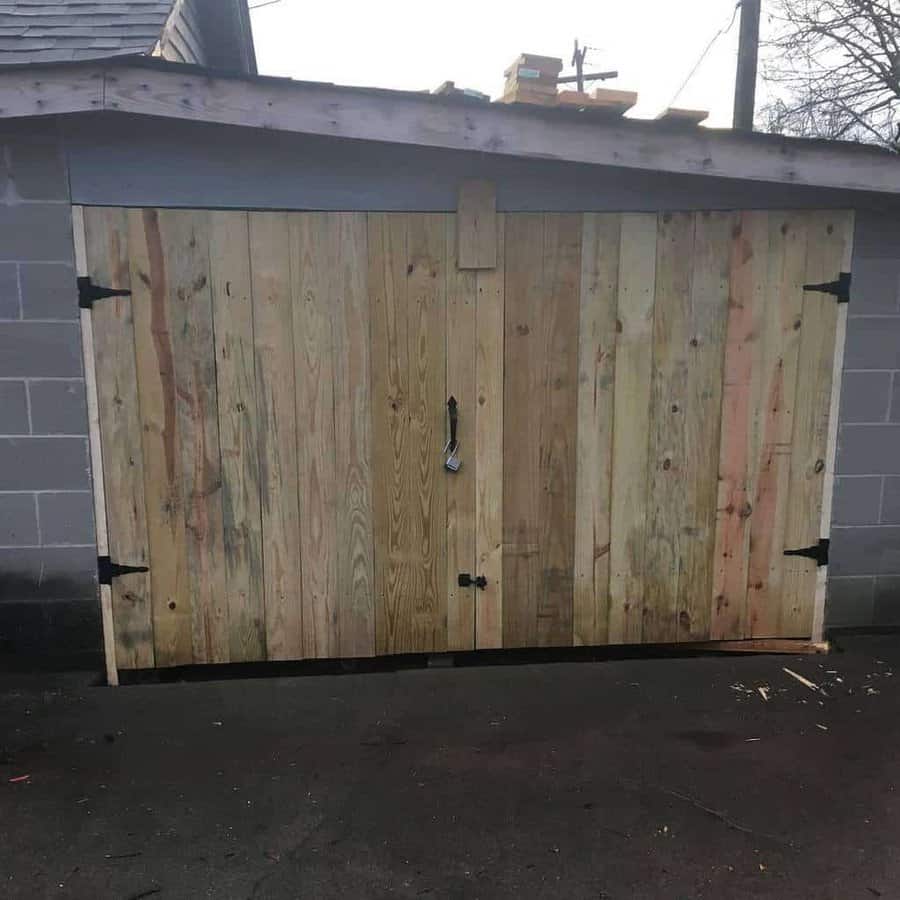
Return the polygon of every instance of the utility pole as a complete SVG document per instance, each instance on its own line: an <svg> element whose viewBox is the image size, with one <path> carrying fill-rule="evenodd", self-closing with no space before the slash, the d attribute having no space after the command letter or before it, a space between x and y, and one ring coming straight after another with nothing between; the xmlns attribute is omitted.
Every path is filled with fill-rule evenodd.
<svg viewBox="0 0 900 900"><path fill-rule="evenodd" d="M759 40L759 30L761 7L761 0L742 0L739 44L735 87L733 127L737 129L753 131Z"/></svg>
<svg viewBox="0 0 900 900"><path fill-rule="evenodd" d="M587 81L599 81L618 78L618 70L607 71L588 74L584 74L584 63L589 47L580 47L577 38L574 43L574 51L571 64L576 68L576 74L557 78L557 84L564 84L575 83L579 92L583 92Z"/></svg>

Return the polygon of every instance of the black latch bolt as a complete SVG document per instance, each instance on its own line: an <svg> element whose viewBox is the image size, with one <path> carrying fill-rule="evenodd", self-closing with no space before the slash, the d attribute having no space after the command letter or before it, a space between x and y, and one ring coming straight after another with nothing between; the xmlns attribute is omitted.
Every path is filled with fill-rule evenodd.
<svg viewBox="0 0 900 900"><path fill-rule="evenodd" d="M148 566L136 566L122 565L112 562L110 556L100 556L97 561L98 565L98 582L102 585L111 585L113 580L124 575L139 573L145 573L149 571Z"/></svg>
<svg viewBox="0 0 900 900"><path fill-rule="evenodd" d="M814 560L819 568L828 565L830 540L824 537L816 544L809 547L784 551L784 556L791 556L807 558Z"/></svg>
<svg viewBox="0 0 900 900"><path fill-rule="evenodd" d="M487 578L483 575L475 577L468 573L460 573L458 576L458 586L465 588L474 586L482 590L486 589L487 585Z"/></svg>
<svg viewBox="0 0 900 900"><path fill-rule="evenodd" d="M79 307L83 309L92 309L96 301L112 297L124 297L131 296L132 292L128 289L103 287L94 284L90 276L78 276L77 281L79 300Z"/></svg>
<svg viewBox="0 0 900 900"><path fill-rule="evenodd" d="M851 273L845 272L841 272L837 280L818 284L807 284L803 286L803 291L818 292L829 294L836 297L838 303L848 303L850 299Z"/></svg>

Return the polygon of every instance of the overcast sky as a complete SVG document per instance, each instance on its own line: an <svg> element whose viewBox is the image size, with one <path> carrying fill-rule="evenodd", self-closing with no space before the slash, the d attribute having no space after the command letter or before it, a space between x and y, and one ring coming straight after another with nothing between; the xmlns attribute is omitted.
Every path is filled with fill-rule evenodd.
<svg viewBox="0 0 900 900"><path fill-rule="evenodd" d="M621 77L605 85L640 92L636 115L651 117L666 107L716 31L728 25L735 8L734 0L616 0L571 0L534 2L530 0L456 0L447 3L424 0L334 0L312 4L307 0L283 0L268 6L259 6L264 0L251 0L253 27L261 73L311 80L402 89L432 89L447 79L498 97L503 88L503 71L519 53L528 52L564 58L568 75L574 37L594 49L588 57L591 69L618 69ZM728 126L731 122L738 21L720 37L674 105L711 111L709 125Z"/></svg>

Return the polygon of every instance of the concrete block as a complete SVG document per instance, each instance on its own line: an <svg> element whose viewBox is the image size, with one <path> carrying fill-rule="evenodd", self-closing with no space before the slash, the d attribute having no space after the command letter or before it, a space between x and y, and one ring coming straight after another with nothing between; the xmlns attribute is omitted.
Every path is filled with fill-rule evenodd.
<svg viewBox="0 0 900 900"><path fill-rule="evenodd" d="M42 544L46 546L80 544L93 544L96 540L93 518L93 497L91 492L80 492L76 493L42 493L38 495L40 523Z"/></svg>
<svg viewBox="0 0 900 900"><path fill-rule="evenodd" d="M863 577L838 578L830 577L827 588L825 610L825 628L838 627L857 627L871 625L873 616L875 577Z"/></svg>
<svg viewBox="0 0 900 900"><path fill-rule="evenodd" d="M26 263L21 265L20 272L23 318L28 319L53 319L76 320L79 316L76 274L73 266L65 263Z"/></svg>
<svg viewBox="0 0 900 900"><path fill-rule="evenodd" d="M834 576L855 575L900 575L900 526L862 526L849 528L837 527L832 529L829 572Z"/></svg>
<svg viewBox="0 0 900 900"><path fill-rule="evenodd" d="M895 524L900 525L900 477L887 477L884 484L883 503L881 513L881 522L884 524Z"/></svg>
<svg viewBox="0 0 900 900"><path fill-rule="evenodd" d="M71 208L66 204L30 203L10 206L0 205L0 261L10 261L73 262L74 250L72 235Z"/></svg>
<svg viewBox="0 0 900 900"><path fill-rule="evenodd" d="M848 310L850 316L873 314L890 314L900 312L900 247L897 248L895 257L886 259L859 259L852 273L851 301Z"/></svg>
<svg viewBox="0 0 900 900"><path fill-rule="evenodd" d="M900 577L889 577L878 577L875 582L873 617L873 624L880 625L900 625Z"/></svg>
<svg viewBox="0 0 900 900"><path fill-rule="evenodd" d="M82 361L80 327L78 323L47 323L22 321L18 322L0 322L0 377L67 377L78 378L82 376Z"/></svg>
<svg viewBox="0 0 900 900"><path fill-rule="evenodd" d="M97 557L95 548L56 548L30 549L0 549L0 603L64 598L69 599L86 599L97 597Z"/></svg>
<svg viewBox="0 0 900 900"><path fill-rule="evenodd" d="M891 401L893 373L888 371L868 372L856 372L848 371L843 373L841 387L841 401L839 422L881 422L887 419Z"/></svg>
<svg viewBox="0 0 900 900"><path fill-rule="evenodd" d="M894 372L893 377L892 400L890 414L890 421L900 423L900 372Z"/></svg>
<svg viewBox="0 0 900 900"><path fill-rule="evenodd" d="M879 476L868 477L836 478L834 490L832 521L835 526L864 525L879 524L883 477Z"/></svg>
<svg viewBox="0 0 900 900"><path fill-rule="evenodd" d="M28 383L31 405L33 434L40 435L65 434L70 435L86 435L88 431L85 388L84 381L80 380L33 380Z"/></svg>
<svg viewBox="0 0 900 900"><path fill-rule="evenodd" d="M88 443L86 438L64 438L26 437L22 438L0 438L0 491L21 490L90 490Z"/></svg>
<svg viewBox="0 0 900 900"><path fill-rule="evenodd" d="M836 469L838 475L847 475L900 474L900 425L889 424L879 425L848 424L841 426L838 438L838 447Z"/></svg>
<svg viewBox="0 0 900 900"><path fill-rule="evenodd" d="M102 630L98 600L94 598L69 599L52 598L36 603L29 601L0 602L0 653L21 656L32 666L39 665L44 661L53 667L80 668L99 668L102 663Z"/></svg>
<svg viewBox="0 0 900 900"><path fill-rule="evenodd" d="M896 212L861 211L857 212L854 238L853 259L854 272L859 266L859 260L866 258L890 258L900 255L900 215Z"/></svg>
<svg viewBox="0 0 900 900"><path fill-rule="evenodd" d="M0 434L11 435L24 435L30 432L26 395L27 389L25 381L0 381Z"/></svg>
<svg viewBox="0 0 900 900"><path fill-rule="evenodd" d="M12 493L4 494L0 493L0 546L10 547L21 546L35 546L39 543L36 504L34 495L27 493Z"/></svg>
<svg viewBox="0 0 900 900"><path fill-rule="evenodd" d="M13 263L0 263L0 319L19 319L21 315L21 307L19 294L17 264Z"/></svg>
<svg viewBox="0 0 900 900"><path fill-rule="evenodd" d="M881 317L862 317L848 318L847 335L844 366L845 370L864 369L885 369L896 370L900 369L900 316L895 318Z"/></svg>
<svg viewBox="0 0 900 900"><path fill-rule="evenodd" d="M66 168L58 141L40 137L22 136L6 141L10 162L9 173L16 195L22 200L45 200L68 201L69 195Z"/></svg>

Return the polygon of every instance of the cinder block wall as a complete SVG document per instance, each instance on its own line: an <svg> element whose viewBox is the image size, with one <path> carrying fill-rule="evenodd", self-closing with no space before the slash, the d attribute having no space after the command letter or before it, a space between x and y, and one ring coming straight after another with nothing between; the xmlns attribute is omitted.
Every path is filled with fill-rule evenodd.
<svg viewBox="0 0 900 900"><path fill-rule="evenodd" d="M848 330L842 391L833 518L832 553L826 616L827 626L900 625L900 217L864 212L857 213L853 266L852 298L848 311Z"/></svg>
<svg viewBox="0 0 900 900"><path fill-rule="evenodd" d="M52 657L69 660L97 658L101 644L95 576L96 565L86 417L67 169L54 122L24 126L12 123L0 132L0 656L10 653L32 659Z"/></svg>

